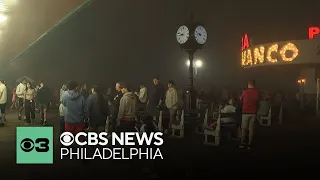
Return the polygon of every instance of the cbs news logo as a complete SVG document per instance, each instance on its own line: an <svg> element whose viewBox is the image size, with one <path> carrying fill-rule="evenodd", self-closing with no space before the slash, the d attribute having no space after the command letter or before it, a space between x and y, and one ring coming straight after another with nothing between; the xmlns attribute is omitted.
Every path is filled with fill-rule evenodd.
<svg viewBox="0 0 320 180"><path fill-rule="evenodd" d="M16 150L17 154L16 155L16 163L19 164L53 164L53 127L17 127L16 135Z"/></svg>

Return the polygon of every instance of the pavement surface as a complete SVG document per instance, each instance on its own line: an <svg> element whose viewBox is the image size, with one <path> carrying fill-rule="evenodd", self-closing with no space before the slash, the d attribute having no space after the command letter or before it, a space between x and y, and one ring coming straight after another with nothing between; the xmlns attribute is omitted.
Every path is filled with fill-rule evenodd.
<svg viewBox="0 0 320 180"><path fill-rule="evenodd" d="M248 179L259 177L274 177L278 176L285 177L320 177L319 171L320 163L320 148L319 144L320 134L320 120L315 118L305 117L296 112L292 112L284 121L283 125L280 126L275 124L270 127L258 127L255 145L252 150L238 150L236 142L229 142L219 147L208 147L203 145L203 136L190 133L183 139L166 138L162 151L164 159L147 163L147 166L155 165L154 166L158 175L161 179L175 178L192 179L198 178L205 179L223 179L236 178L240 176L244 176ZM5 126L0 128L0 164L3 171L4 179L51 179L90 178L106 176L104 178L129 178L150 179L150 174L142 173L142 167L146 165L140 161L96 160L87 162L72 160L60 160L59 139L59 119L58 112L50 111L48 118L48 126L53 126L55 133L55 160L54 165L17 165L15 161L16 152L15 141L16 126L24 126L24 122L18 120L15 112L10 112L7 116L7 122ZM35 126L40 126L38 113Z"/></svg>

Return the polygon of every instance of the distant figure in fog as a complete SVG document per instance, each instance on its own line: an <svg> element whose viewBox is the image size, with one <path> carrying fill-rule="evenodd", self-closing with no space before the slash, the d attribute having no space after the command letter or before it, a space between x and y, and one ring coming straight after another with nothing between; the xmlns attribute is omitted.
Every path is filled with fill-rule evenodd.
<svg viewBox="0 0 320 180"><path fill-rule="evenodd" d="M16 89L16 94L18 98L18 119L21 120L21 115L24 108L24 91L25 93L27 86L26 88L27 81L26 79L22 79L21 84L20 82Z"/></svg>
<svg viewBox="0 0 320 180"><path fill-rule="evenodd" d="M37 102L39 106L40 110L40 114L41 124L45 126L47 121L47 112L48 108L51 98L51 93L49 88L45 85L44 81L41 81L39 90L37 92L37 96L36 94L37 100Z"/></svg>

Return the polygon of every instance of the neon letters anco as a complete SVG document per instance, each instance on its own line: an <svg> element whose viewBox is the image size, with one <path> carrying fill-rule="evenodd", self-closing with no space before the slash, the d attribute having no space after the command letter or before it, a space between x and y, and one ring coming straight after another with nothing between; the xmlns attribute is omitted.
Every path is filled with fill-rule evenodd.
<svg viewBox="0 0 320 180"><path fill-rule="evenodd" d="M296 58L299 54L299 51L295 44L291 43L287 43L283 46L281 47L280 48L278 44L274 44L268 47L263 46L257 47L252 50L253 49L248 49L244 51L242 51L242 58L241 65L242 67L267 63L276 63L280 61L278 60L282 60L284 62L291 62L296 59Z"/></svg>
<svg viewBox="0 0 320 180"><path fill-rule="evenodd" d="M320 33L320 28L318 27L309 27L309 39L313 39L318 35L319 37Z"/></svg>
<svg viewBox="0 0 320 180"><path fill-rule="evenodd" d="M241 43L242 41L241 49L242 51L250 47L248 36L248 34L245 34L244 37L242 37Z"/></svg>

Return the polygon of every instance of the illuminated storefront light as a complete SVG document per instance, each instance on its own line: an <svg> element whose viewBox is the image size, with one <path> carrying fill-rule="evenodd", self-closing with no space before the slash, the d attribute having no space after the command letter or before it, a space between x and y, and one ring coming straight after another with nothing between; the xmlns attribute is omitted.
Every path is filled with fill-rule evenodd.
<svg viewBox="0 0 320 180"><path fill-rule="evenodd" d="M263 46L263 45L259 47L255 47L253 50L253 54L251 49L249 49L242 51L242 55L241 64L243 67L253 65L255 65L267 63L273 63L271 64L277 63L280 61L287 62L291 62L295 60L299 54L299 51L296 45L292 43L287 43L283 46L279 46L279 44L273 44L268 47Z"/></svg>
<svg viewBox="0 0 320 180"><path fill-rule="evenodd" d="M269 48L267 52L267 60L272 63L276 63L278 61L277 58L273 58L272 55L272 53L276 52L274 53L278 52L278 44L275 44L270 47Z"/></svg>
<svg viewBox="0 0 320 180"><path fill-rule="evenodd" d="M298 49L295 45L291 43L287 43L280 51L280 54L283 61L287 61L289 62L294 60L298 55L299 50ZM292 52L292 56L291 57L287 57L286 54L287 51L291 51Z"/></svg>

